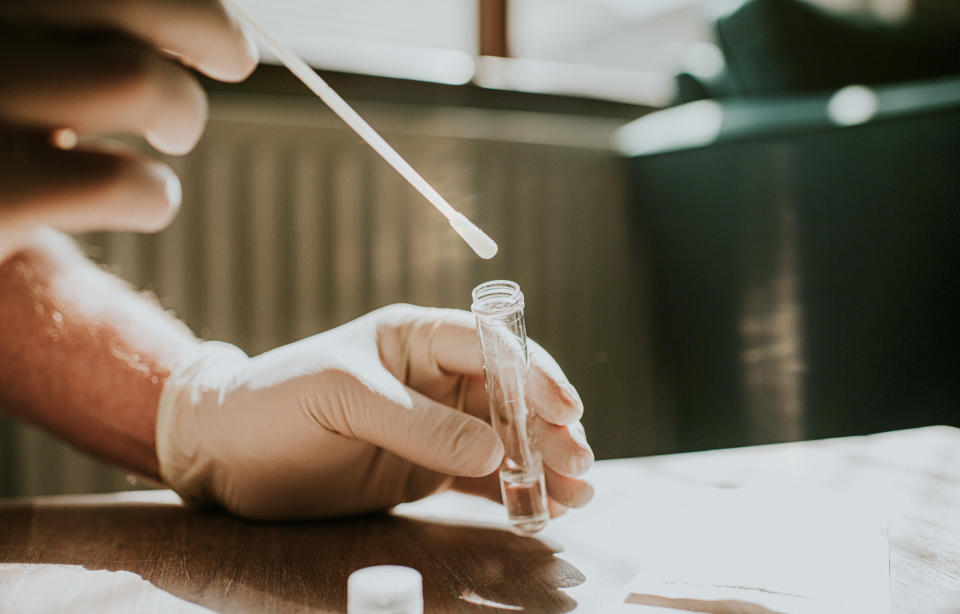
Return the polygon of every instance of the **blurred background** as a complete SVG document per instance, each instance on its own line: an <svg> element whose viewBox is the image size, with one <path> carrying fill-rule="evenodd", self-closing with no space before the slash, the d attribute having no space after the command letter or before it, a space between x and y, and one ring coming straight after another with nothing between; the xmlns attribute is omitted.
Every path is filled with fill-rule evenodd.
<svg viewBox="0 0 960 614"><path fill-rule="evenodd" d="M960 425L960 388L956 385L960 195L960 5L950 0L642 0L361 0L248 0L243 3L297 50L452 203L499 241L500 255L481 262L414 191L266 53L258 71L242 85L205 82L211 99L210 123L201 144L189 156L168 160L184 182L183 209L172 227L157 235L99 234L77 237L92 258L156 297L204 338L231 341L252 354L328 329L393 301L468 308L471 288L494 277L516 280L526 292L528 333L551 351L581 393L587 407L584 424L599 459L874 432L937 423ZM0 417L0 495L101 491L144 486L34 429Z"/></svg>

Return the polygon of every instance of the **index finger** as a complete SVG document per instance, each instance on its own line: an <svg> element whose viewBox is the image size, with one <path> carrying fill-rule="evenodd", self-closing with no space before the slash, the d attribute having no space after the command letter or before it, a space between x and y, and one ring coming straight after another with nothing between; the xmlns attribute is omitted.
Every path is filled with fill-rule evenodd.
<svg viewBox="0 0 960 614"><path fill-rule="evenodd" d="M526 396L529 403L534 406L536 413L546 421L558 425L572 424L582 417L584 409L582 402L577 392L552 356L533 340L528 339L528 351L530 366L526 389Z"/></svg>
<svg viewBox="0 0 960 614"><path fill-rule="evenodd" d="M527 400L543 419L554 424L563 425L574 423L582 417L583 405L578 394L552 356L539 344L528 338L527 343L529 366L526 388ZM475 376L482 375L482 360L474 316L468 312L455 310L444 310L443 325L437 327L430 344L430 354L444 372Z"/></svg>
<svg viewBox="0 0 960 614"><path fill-rule="evenodd" d="M220 0L87 0L81 3L74 0L35 0L31 2L9 2L0 4L0 16L21 21L37 21L67 28L119 30L173 55L183 63L194 68L215 79L226 81L239 81L247 77L257 65L258 57L255 45L229 14Z"/></svg>

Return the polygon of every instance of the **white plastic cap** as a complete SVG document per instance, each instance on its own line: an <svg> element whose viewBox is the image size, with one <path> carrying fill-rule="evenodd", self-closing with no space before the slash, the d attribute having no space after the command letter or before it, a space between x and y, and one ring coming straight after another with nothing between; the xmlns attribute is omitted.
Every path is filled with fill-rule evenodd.
<svg viewBox="0 0 960 614"><path fill-rule="evenodd" d="M386 565L364 568L352 573L348 580L348 614L423 614L422 579L420 573L414 569L402 566Z"/></svg>

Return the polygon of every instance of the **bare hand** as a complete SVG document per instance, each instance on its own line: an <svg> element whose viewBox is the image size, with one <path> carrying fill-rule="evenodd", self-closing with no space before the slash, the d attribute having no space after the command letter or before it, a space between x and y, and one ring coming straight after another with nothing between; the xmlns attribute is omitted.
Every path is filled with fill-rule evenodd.
<svg viewBox="0 0 960 614"><path fill-rule="evenodd" d="M0 3L0 260L21 235L42 224L70 232L112 229L151 231L162 228L173 218L180 201L180 183L168 166L115 146L75 146L76 136L122 133L139 135L160 152L178 155L192 150L203 130L208 109L205 94L187 66L223 81L243 80L258 62L255 48L217 0L33 0Z"/></svg>

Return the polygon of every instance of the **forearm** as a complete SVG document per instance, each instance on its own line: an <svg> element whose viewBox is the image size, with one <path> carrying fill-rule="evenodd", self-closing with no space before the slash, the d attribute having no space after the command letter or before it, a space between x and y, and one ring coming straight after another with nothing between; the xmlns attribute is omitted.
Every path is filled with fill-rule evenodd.
<svg viewBox="0 0 960 614"><path fill-rule="evenodd" d="M154 303L87 261L66 237L50 234L34 241L29 248L0 263L0 407L45 428L100 457L152 478L158 476L155 446L155 423L157 402L165 380L178 363L195 351L196 342L189 330Z"/></svg>

